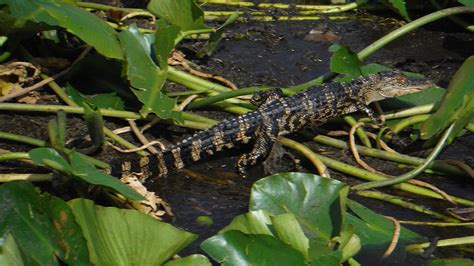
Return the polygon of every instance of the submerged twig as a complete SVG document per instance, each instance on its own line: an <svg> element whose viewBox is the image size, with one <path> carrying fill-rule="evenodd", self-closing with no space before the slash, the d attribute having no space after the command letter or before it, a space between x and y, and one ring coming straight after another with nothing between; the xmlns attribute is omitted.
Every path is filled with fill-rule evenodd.
<svg viewBox="0 0 474 266"><path fill-rule="evenodd" d="M392 238L390 243L383 255L383 258L386 258L392 254L396 247L397 246L400 235L401 228L400 224L398 220L390 216L383 216L387 219L393 222L394 226L394 229Z"/></svg>
<svg viewBox="0 0 474 266"><path fill-rule="evenodd" d="M145 146L152 154L154 154L158 153L158 151L154 146L153 148L153 144L150 144L150 141L143 135L141 131L136 124L134 120L130 119L127 119L127 123L128 122L133 133L134 133L137 138L143 145L141 148Z"/></svg>

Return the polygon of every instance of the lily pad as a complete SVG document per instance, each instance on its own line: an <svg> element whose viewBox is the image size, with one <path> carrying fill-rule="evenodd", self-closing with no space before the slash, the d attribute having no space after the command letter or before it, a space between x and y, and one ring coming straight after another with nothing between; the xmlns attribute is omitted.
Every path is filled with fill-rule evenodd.
<svg viewBox="0 0 474 266"><path fill-rule="evenodd" d="M83 199L74 199L68 203L74 213L77 222L83 230L88 246L92 263L96 265L160 265L167 261L173 256L196 239L196 235L174 227L137 211L95 205L92 201Z"/></svg>
<svg viewBox="0 0 474 266"><path fill-rule="evenodd" d="M342 226L345 209L344 201L348 192L348 187L344 184L335 180L322 178L316 175L301 173L288 173L284 174L277 174L255 182L252 189L249 207L250 210L265 210L274 215L278 215L286 213L292 213L303 227L303 228L322 238L328 240L340 232Z"/></svg>

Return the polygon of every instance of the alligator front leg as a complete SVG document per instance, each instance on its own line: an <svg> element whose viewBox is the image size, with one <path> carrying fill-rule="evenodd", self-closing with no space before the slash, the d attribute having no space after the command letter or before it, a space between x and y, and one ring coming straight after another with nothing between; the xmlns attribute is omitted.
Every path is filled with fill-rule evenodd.
<svg viewBox="0 0 474 266"><path fill-rule="evenodd" d="M269 154L276 140L277 136L274 129L266 129L261 131L255 141L254 147L252 149L250 153L244 154L238 159L237 164L237 171L241 176L245 176L247 167L254 165L259 161L266 158ZM278 125L273 125L271 127L275 127Z"/></svg>
<svg viewBox="0 0 474 266"><path fill-rule="evenodd" d="M241 155L237 162L237 170L241 176L246 176L246 167L256 164L259 160L264 159L268 156L278 136L279 131L279 127L276 119L272 119L264 112L259 112L262 119L260 125L256 131L254 146L250 153ZM262 110L267 106L280 99L283 93L280 88L274 88L254 94L251 101L254 104L258 106L258 110Z"/></svg>
<svg viewBox="0 0 474 266"><path fill-rule="evenodd" d="M357 109L358 110L367 114L368 117L378 126L383 126L385 122L380 115L379 115L373 110L364 104L359 101L355 100L354 99L354 104Z"/></svg>
<svg viewBox="0 0 474 266"><path fill-rule="evenodd" d="M273 88L268 90L262 91L256 93L252 96L251 103L261 108L267 105L272 102L277 100L281 98L283 94L282 90L278 88Z"/></svg>

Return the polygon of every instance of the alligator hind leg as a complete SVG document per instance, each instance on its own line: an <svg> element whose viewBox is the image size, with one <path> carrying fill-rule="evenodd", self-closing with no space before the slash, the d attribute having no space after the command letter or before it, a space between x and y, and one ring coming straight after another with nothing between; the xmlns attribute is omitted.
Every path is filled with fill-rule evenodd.
<svg viewBox="0 0 474 266"><path fill-rule="evenodd" d="M278 126L276 122L270 121L269 119L265 122L261 124L265 125L257 130L258 134L256 138L254 146L250 153L244 154L238 159L237 164L237 169L238 173L242 176L246 176L246 168L249 166L254 165L260 160L266 158L269 154L278 136Z"/></svg>

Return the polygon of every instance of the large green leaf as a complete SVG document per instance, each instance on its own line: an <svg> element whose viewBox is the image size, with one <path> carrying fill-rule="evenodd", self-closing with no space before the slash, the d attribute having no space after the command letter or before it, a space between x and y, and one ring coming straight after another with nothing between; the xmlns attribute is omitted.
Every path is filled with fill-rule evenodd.
<svg viewBox="0 0 474 266"><path fill-rule="evenodd" d="M238 231L232 230L217 235L206 240L201 244L201 248L209 254L213 259L226 266L234 265L238 266L245 265L306 265L304 256L289 245L284 243L278 239L268 235L252 234L248 235Z"/></svg>
<svg viewBox="0 0 474 266"><path fill-rule="evenodd" d="M157 66L151 56L151 44L147 38L140 32L136 26L132 25L119 34L119 38L125 51L126 61L126 67L127 77L131 84L133 92L143 105L140 113L145 116L149 113L152 112L165 119L171 118L176 119L180 119L179 113L172 111L175 106L175 100L171 99L162 93L161 89L166 79L167 72Z"/></svg>
<svg viewBox="0 0 474 266"><path fill-rule="evenodd" d="M281 240L286 243L291 245L295 249L299 251L307 260L309 257L308 253L309 245L309 241L305 235L300 225L292 213L287 213L272 217L272 222L274 229Z"/></svg>
<svg viewBox="0 0 474 266"><path fill-rule="evenodd" d="M49 166L55 169L57 169L61 171L70 172L72 171L72 169L68 162L55 150L50 148L36 148L29 151L29 155L33 162L37 164L41 164Z"/></svg>
<svg viewBox="0 0 474 266"><path fill-rule="evenodd" d="M74 199L68 203L73 211L77 222L83 230L89 248L91 261L96 265L160 265L168 260L174 255L197 238L197 236L188 232L178 229L169 224L157 220L137 211L107 207L97 206L92 201L83 199Z"/></svg>
<svg viewBox="0 0 474 266"><path fill-rule="evenodd" d="M433 137L447 127L457 119L461 117L472 117L474 115L472 105L470 103L473 95L474 87L474 61L474 56L470 56L457 71L448 86L448 88L436 112L426 121L422 124L420 130L422 139L428 139ZM463 124L457 126L461 128L468 123L470 119L462 119Z"/></svg>
<svg viewBox="0 0 474 266"><path fill-rule="evenodd" d="M157 21L156 25L155 38L153 42L153 49L155 53L159 63L159 67L163 70L167 69L168 65L168 59L170 52L174 49L176 40L180 30L179 26L173 25L162 19L162 20Z"/></svg>
<svg viewBox="0 0 474 266"><path fill-rule="evenodd" d="M0 235L4 235L6 231L11 233L19 247L26 265L58 265L57 257L71 265L81 265L88 264L88 254L85 241L81 235L81 230L74 221L71 211L67 205L60 199L53 197L39 195L34 186L27 182L21 181L14 181L3 184L0 188Z"/></svg>
<svg viewBox="0 0 474 266"><path fill-rule="evenodd" d="M347 203L349 208L355 215L348 213L346 215L346 227L352 226L360 239L362 246L362 252L366 252L378 257L380 257L386 249L392 239L393 235L394 226L392 222L381 215L376 213L354 201L350 200ZM422 240L422 237L415 233L401 226L399 241L394 253L391 257L398 256L403 256L405 253L404 246Z"/></svg>
<svg viewBox="0 0 474 266"><path fill-rule="evenodd" d="M97 94L90 98L87 98L79 93L72 85L66 85L66 92L73 101L80 106L84 106L83 104L85 103L93 107L107 109L124 110L124 103L122 99L118 97L115 92L109 93L105 93Z"/></svg>
<svg viewBox="0 0 474 266"><path fill-rule="evenodd" d="M192 0L151 0L148 5L147 8L150 12L159 17L166 20L170 24L178 26L181 28L181 31L186 31L204 29L208 28L204 24L204 13L198 5Z"/></svg>
<svg viewBox="0 0 474 266"><path fill-rule="evenodd" d="M19 248L16 242L11 233L7 233L7 234L0 238L0 265L17 266L24 266L25 264L22 258L20 249Z"/></svg>
<svg viewBox="0 0 474 266"><path fill-rule="evenodd" d="M21 20L27 19L37 23L45 23L52 26L59 26L64 28L69 32L77 36L93 47L99 52L107 57L119 59L123 58L122 50L117 38L116 32L102 20L86 11L69 3L56 0L44 0L40 1L34 0L0 0L0 5L4 4L8 5L10 13Z"/></svg>
<svg viewBox="0 0 474 266"><path fill-rule="evenodd" d="M341 264L342 256L342 252L340 251L333 251L333 252L320 256L312 260L311 265L314 266L318 266L322 265L327 266L340 266Z"/></svg>
<svg viewBox="0 0 474 266"><path fill-rule="evenodd" d="M245 214L239 215L233 219L231 223L218 233L222 233L236 230L246 234L261 235L265 235L272 236L279 239L285 243L291 246L302 254L308 259L309 240L305 235L300 225L292 213L287 213L275 216L274 216L262 210L258 210L256 211L251 211Z"/></svg>
<svg viewBox="0 0 474 266"><path fill-rule="evenodd" d="M192 255L182 258L177 259L166 263L165 266L211 266L211 264L206 256L198 254L194 254L196 255Z"/></svg>
<svg viewBox="0 0 474 266"><path fill-rule="evenodd" d="M329 51L333 53L330 60L330 67L331 71L337 73L349 75L349 79L360 76L362 75L361 68L362 64L358 57L356 53L352 51L349 47L335 44L329 48Z"/></svg>
<svg viewBox="0 0 474 266"><path fill-rule="evenodd" d="M143 200L143 197L131 188L121 182L116 178L107 174L100 170L94 167L94 165L82 158L80 154L76 152L72 152L68 154L71 163L69 164L56 150L49 148L38 148L30 150L29 155L34 162L38 164L43 164L63 173L80 179L91 184L102 186L106 188L111 189L119 193L132 200Z"/></svg>
<svg viewBox="0 0 474 266"><path fill-rule="evenodd" d="M144 198L134 190L120 181L116 178L112 176L107 174L100 170L96 168L89 162L80 156L77 152L73 152L70 156L71 166L72 170L70 174L84 181L94 185L98 185L107 188L111 189L119 193L132 200L143 200Z"/></svg>
<svg viewBox="0 0 474 266"><path fill-rule="evenodd" d="M274 215L278 215L286 213L292 213L303 227L305 229L319 237L328 240L339 233L343 222L343 215L345 211L345 206L344 202L348 192L348 188L342 183L338 181L330 179L322 178L316 175L301 173L286 173L273 175L255 182L252 189L249 207L250 210L265 210Z"/></svg>
<svg viewBox="0 0 474 266"><path fill-rule="evenodd" d="M222 229L220 233L233 230L237 230L242 232L246 234L263 234L273 236L272 232L268 226L272 223L271 219L270 214L262 210L255 211L251 211L245 214L239 215L234 218L229 225Z"/></svg>
<svg viewBox="0 0 474 266"><path fill-rule="evenodd" d="M467 6L474 6L474 0L459 0L459 2Z"/></svg>

